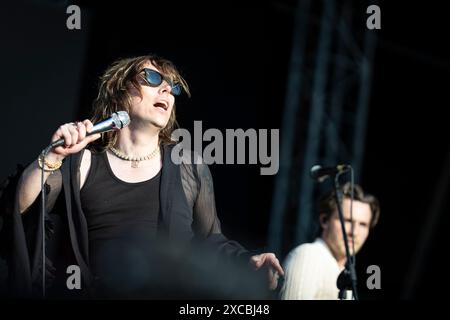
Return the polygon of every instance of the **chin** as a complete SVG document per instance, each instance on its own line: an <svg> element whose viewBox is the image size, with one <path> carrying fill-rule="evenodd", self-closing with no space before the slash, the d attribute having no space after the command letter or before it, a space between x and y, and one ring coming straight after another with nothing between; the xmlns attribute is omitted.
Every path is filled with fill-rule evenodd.
<svg viewBox="0 0 450 320"><path fill-rule="evenodd" d="M156 119L156 121L154 121L154 124L162 128L164 128L167 124L169 119Z"/></svg>
<svg viewBox="0 0 450 320"><path fill-rule="evenodd" d="M165 128L167 124L167 122L159 121L152 121L152 125L161 130Z"/></svg>
<svg viewBox="0 0 450 320"><path fill-rule="evenodd" d="M169 119L165 117L162 115L154 115L147 117L147 121L151 123L154 126L160 128L164 128L167 124L169 120Z"/></svg>

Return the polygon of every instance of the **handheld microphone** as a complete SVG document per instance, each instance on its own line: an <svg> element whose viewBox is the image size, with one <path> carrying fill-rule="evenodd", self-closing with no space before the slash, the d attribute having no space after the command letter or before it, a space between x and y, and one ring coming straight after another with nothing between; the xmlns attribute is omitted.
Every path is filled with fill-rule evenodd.
<svg viewBox="0 0 450 320"><path fill-rule="evenodd" d="M91 132L87 133L88 136L93 134L106 132L112 130L119 130L125 127L130 123L130 119L128 113L125 111L119 111L114 113L108 118L100 122L95 124ZM50 144L49 148L53 148L64 145L64 139L60 139Z"/></svg>
<svg viewBox="0 0 450 320"><path fill-rule="evenodd" d="M310 173L311 177L315 180L316 180L320 183L327 179L330 175L331 176L348 171L351 167L350 165L342 164L332 167L323 167L319 165L316 165L311 168Z"/></svg>

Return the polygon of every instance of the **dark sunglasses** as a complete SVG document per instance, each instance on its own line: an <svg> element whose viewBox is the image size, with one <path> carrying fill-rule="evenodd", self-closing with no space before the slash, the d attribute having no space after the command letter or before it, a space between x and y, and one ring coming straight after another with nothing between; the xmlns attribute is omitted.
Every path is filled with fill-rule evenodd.
<svg viewBox="0 0 450 320"><path fill-rule="evenodd" d="M158 87L165 80L171 87L171 93L175 96L177 96L181 94L181 85L178 83L174 83L172 82L168 79L158 72L152 69L146 68L143 69L143 70L145 74L145 79L148 84L153 87Z"/></svg>

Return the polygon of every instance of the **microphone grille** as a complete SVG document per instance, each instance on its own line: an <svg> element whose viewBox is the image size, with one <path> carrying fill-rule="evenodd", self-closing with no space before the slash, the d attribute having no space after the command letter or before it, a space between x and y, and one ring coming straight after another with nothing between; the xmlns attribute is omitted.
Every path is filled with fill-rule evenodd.
<svg viewBox="0 0 450 320"><path fill-rule="evenodd" d="M314 179L316 179L316 173L323 167L320 165L313 165L315 166L311 167L310 172L311 177Z"/></svg>
<svg viewBox="0 0 450 320"><path fill-rule="evenodd" d="M119 121L114 121L116 125L117 128L121 129L129 125L130 121L130 118L127 112L125 111L119 111L115 114L117 114L117 119L114 119Z"/></svg>

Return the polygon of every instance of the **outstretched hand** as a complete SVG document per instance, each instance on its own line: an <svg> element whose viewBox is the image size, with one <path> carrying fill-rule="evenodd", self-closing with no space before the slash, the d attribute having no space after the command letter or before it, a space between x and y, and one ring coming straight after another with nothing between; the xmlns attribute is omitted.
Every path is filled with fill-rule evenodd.
<svg viewBox="0 0 450 320"><path fill-rule="evenodd" d="M257 270L263 267L267 269L267 273L269 284L270 290L274 290L277 288L279 275L284 276L284 272L279 262L274 253L262 253L262 254L251 256L250 261L251 265Z"/></svg>

